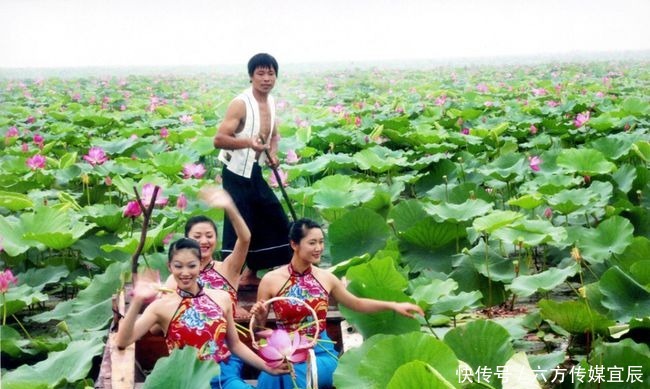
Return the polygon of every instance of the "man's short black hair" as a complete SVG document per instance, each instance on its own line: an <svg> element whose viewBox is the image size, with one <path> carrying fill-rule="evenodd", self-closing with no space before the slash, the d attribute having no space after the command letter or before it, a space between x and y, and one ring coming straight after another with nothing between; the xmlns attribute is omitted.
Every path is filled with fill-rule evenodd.
<svg viewBox="0 0 650 389"><path fill-rule="evenodd" d="M279 71L277 62L275 58L269 54L265 53L259 53L250 58L248 65L248 72L250 77L252 77L255 70L260 67L263 68L272 68L277 76Z"/></svg>

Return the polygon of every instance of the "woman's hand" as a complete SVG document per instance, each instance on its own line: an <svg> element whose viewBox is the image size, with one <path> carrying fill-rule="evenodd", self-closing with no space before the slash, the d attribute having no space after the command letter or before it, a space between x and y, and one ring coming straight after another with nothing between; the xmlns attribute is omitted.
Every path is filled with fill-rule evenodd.
<svg viewBox="0 0 650 389"><path fill-rule="evenodd" d="M398 313L402 315L407 317L414 318L416 313L424 317L424 312L418 305L410 303L404 302L398 303L397 301L394 305L393 310Z"/></svg>
<svg viewBox="0 0 650 389"><path fill-rule="evenodd" d="M133 297L141 300L147 303L153 301L161 290L162 285L161 284L159 272L152 269L147 269L143 272L138 274L133 289Z"/></svg>
<svg viewBox="0 0 650 389"><path fill-rule="evenodd" d="M259 323L259 322L263 322L265 321L267 317L269 312L264 300L259 300L254 304L250 310L250 313L255 316L256 321Z"/></svg>
<svg viewBox="0 0 650 389"><path fill-rule="evenodd" d="M197 196L204 201L208 205L213 208L219 208L224 209L234 204L232 199L228 192L220 188L211 186L206 186L201 188Z"/></svg>
<svg viewBox="0 0 650 389"><path fill-rule="evenodd" d="M290 370L287 361L280 366L278 367L271 367L265 364L265 368L264 370L268 373L272 375L278 375L287 374L291 372Z"/></svg>

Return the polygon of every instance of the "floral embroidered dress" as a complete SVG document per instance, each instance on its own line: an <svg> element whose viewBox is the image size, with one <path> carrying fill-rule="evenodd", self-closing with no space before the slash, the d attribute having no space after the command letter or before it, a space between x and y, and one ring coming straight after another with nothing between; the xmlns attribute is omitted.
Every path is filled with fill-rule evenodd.
<svg viewBox="0 0 650 389"><path fill-rule="evenodd" d="M237 289L220 273L214 268L214 261L211 261L209 265L202 269L199 275L199 279L198 280L199 284L210 289L222 290L228 292L230 296L233 303L233 308L235 308L237 304L238 299L237 294Z"/></svg>
<svg viewBox="0 0 650 389"><path fill-rule="evenodd" d="M293 297L298 298L304 301L316 311L321 331L319 335L319 341L314 347L318 376L318 387L322 389L333 387L333 373L338 363L337 353L333 343L326 333L326 319L329 302L329 294L312 273L311 267L303 273L296 272L289 263L288 267L289 278L276 296ZM301 327L300 332L308 336L313 336L315 332L315 325L303 326L307 323L312 323L314 319L310 311L302 304L287 300L273 302L273 307L277 320L277 327L290 331L294 331ZM280 389L293 387L292 377L288 374L273 376L263 371L258 378L258 388ZM295 379L298 387L306 387L306 363L294 364Z"/></svg>
<svg viewBox="0 0 650 389"><path fill-rule="evenodd" d="M217 362L225 361L231 356L226 344L227 322L222 308L209 297L202 288L196 295L177 288L177 292L182 299L170 322L165 338L169 351L189 345L198 348L199 359L206 360L212 359Z"/></svg>
<svg viewBox="0 0 650 389"><path fill-rule="evenodd" d="M304 301L316 311L318 318L321 331L325 330L328 307L329 294L312 273L312 268L310 267L303 273L298 273L289 263L288 268L289 274L289 278L276 296L293 297ZM290 332L302 327L301 334L309 336L313 336L316 330L314 325L308 326L303 325L314 321L311 311L302 304L288 300L281 300L273 303L273 308L277 318L277 326Z"/></svg>

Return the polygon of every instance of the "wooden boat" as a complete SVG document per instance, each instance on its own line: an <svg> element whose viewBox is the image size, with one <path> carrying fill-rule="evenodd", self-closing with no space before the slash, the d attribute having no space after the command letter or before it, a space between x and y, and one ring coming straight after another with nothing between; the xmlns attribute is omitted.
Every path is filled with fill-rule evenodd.
<svg viewBox="0 0 650 389"><path fill-rule="evenodd" d="M157 359L169 355L163 336L149 333L133 344L122 350L118 349L115 343L115 337L120 318L125 314L128 304L127 293L123 292L113 297L113 308L114 314L104 352L98 377L95 383L95 389L128 389L139 388L143 385L147 374L153 369ZM341 353L360 344L362 340L361 336L342 317L335 303L331 301L327 317L327 331L330 338L336 342L335 349ZM257 293L257 288L240 288L238 293L239 305L249 310L255 301ZM242 375L244 379L254 384L259 372L249 366L245 365ZM251 338L240 333L241 340L249 346L251 345ZM237 319L238 324L248 327L248 320ZM274 320L272 312L267 323L271 328L274 324Z"/></svg>

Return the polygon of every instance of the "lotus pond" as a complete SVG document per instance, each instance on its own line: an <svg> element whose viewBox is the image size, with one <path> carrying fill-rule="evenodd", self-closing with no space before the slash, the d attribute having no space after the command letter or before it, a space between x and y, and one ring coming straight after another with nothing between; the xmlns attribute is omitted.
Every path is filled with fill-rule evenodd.
<svg viewBox="0 0 650 389"><path fill-rule="evenodd" d="M362 346L345 353L335 374L336 388L523 388L546 387L587 388L650 387L650 142L650 62L595 62L520 66L411 69L357 69L303 73L282 72L275 89L282 139L280 148L289 196L299 215L323 221L327 234L327 262L355 295L418 303L427 314L415 321L389 313L363 315L342 309L344 315L366 338ZM188 217L205 213L221 222L223 214L206 208L196 197L199 188L220 178L212 138L228 103L249 81L239 75L200 74L190 75L24 79L0 79L0 255L2 384L4 388L85 388L93 385L111 317L111 296L130 280L131 258L139 240L143 217L129 207L135 188L146 197L154 184L162 188L139 264L160 269L165 277L164 243L179 236ZM187 353L175 352L153 372L151 382L173 382L163 367L182 362L202 384L214 372Z"/></svg>

